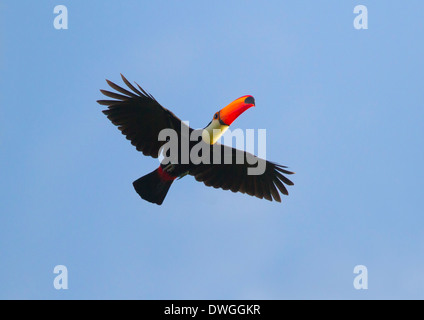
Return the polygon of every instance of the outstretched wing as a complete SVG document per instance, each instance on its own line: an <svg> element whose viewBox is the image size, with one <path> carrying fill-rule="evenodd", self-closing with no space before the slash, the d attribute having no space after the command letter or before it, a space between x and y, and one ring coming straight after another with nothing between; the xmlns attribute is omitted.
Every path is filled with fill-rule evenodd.
<svg viewBox="0 0 424 320"><path fill-rule="evenodd" d="M280 192L285 195L289 195L286 185L293 185L293 182L283 174L290 175L295 173L286 170L287 167L279 165L269 161L264 160L244 151L239 150L220 144L218 144L210 149L212 154L217 146L222 150L220 152L221 164L212 163L210 164L201 164L189 171L190 175L194 176L197 181L204 182L205 185L235 192L247 193L248 195L255 196L261 199L274 200L281 203ZM254 168L259 165L264 167L264 172L259 175L248 175L248 168ZM242 164L237 164L237 157L244 160ZM231 164L224 164L227 157L227 163L231 160Z"/></svg>
<svg viewBox="0 0 424 320"><path fill-rule="evenodd" d="M118 92L113 92L105 90L100 90L104 95L115 100L98 100L97 102L102 105L108 106L109 109L102 111L114 125L118 126L118 128L135 147L145 155L157 158L161 147L167 141L158 141L158 136L161 130L166 129L174 129L178 135L181 131L181 126L185 124L171 112L159 104L153 96L145 91L137 83L138 89L136 88L121 74L122 79L131 91L125 89L108 80L106 80L110 87Z"/></svg>

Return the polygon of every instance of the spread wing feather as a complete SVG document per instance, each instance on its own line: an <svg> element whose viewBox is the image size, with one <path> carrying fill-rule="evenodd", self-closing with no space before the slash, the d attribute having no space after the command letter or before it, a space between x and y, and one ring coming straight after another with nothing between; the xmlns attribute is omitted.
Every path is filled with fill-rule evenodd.
<svg viewBox="0 0 424 320"><path fill-rule="evenodd" d="M122 79L127 86L129 90L125 89L118 85L108 80L106 80L110 87L116 91L100 90L104 95L115 100L99 100L96 102L109 108L103 111L103 112L113 124L117 126L118 128L135 147L145 155L157 158L161 147L167 141L158 141L158 137L161 130L166 129L174 129L177 133L181 133L181 126L185 125L182 121L171 112L160 105L153 96L145 91L137 83L138 89L135 87L121 74Z"/></svg>
<svg viewBox="0 0 424 320"><path fill-rule="evenodd" d="M294 173L285 169L288 168L256 157L249 153L226 146L218 144L221 149L220 155L229 155L233 158L231 164L224 164L223 158L220 164L213 163L209 164L201 164L193 168L189 172L190 175L194 176L197 181L202 182L207 186L244 193L263 199L264 198L271 201L281 202L280 194L289 195L285 185L293 185L293 182L282 174L290 175ZM259 175L248 175L248 169L260 165L264 166L264 172ZM243 155L243 164L237 164L235 159ZM211 148L211 153L216 149Z"/></svg>

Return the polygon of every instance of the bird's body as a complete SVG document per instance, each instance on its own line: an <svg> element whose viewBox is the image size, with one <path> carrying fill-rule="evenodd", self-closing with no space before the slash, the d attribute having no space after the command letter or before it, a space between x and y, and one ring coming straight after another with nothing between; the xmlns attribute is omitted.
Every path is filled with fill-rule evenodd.
<svg viewBox="0 0 424 320"><path fill-rule="evenodd" d="M119 93L101 90L103 94L116 100L98 100L99 104L108 106L108 109L103 111L135 147L145 155L158 158L162 151L165 158L157 169L134 182L135 189L142 198L152 203L161 204L175 179L188 175L194 176L197 181L203 181L205 185L248 194L263 199L281 201L279 192L288 195L285 185L294 185L284 174L293 174L283 166L258 158L251 154L244 151L220 144L217 141L222 134L241 113L254 106L255 102L253 96L244 96L236 100L215 114L211 122L205 128L196 130L189 127L171 112L163 107L149 94L140 87L136 88L122 76L123 80L131 91L125 89L109 81L108 84ZM264 169L261 175L249 175L249 170L260 164L264 164ZM167 130L175 133L176 142L171 135L166 139L160 136ZM173 152L173 148L179 151Z"/></svg>

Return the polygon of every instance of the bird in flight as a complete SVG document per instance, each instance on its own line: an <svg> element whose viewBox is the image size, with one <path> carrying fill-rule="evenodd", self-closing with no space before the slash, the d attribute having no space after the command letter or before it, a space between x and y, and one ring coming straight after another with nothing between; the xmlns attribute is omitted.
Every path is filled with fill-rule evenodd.
<svg viewBox="0 0 424 320"><path fill-rule="evenodd" d="M235 119L248 109L255 106L255 99L249 95L237 99L213 115L213 118L205 128L196 130L189 127L170 111L159 104L153 96L145 91L137 84L137 88L121 75L123 81L129 90L123 88L106 79L109 86L117 92L99 90L110 99L96 101L101 105L108 106L103 112L107 117L138 150L147 156L158 158L166 144L170 144L170 139L160 139L161 131L169 129L176 133L178 139L177 148L183 152L177 152L177 156L167 163L162 161L157 169L133 182L133 186L141 198L155 204L161 205L174 181L186 175L190 175L207 186L244 193L253 196L271 201L281 202L280 192L288 196L286 185L294 185L285 175L293 174L286 167L257 157L247 152L223 145L217 142L219 138ZM260 162L265 165L262 174L252 175L247 172ZM200 161L192 159L188 154L193 154L194 148L201 151L195 153L210 161ZM164 155L170 156L171 146ZM182 161L184 155L188 160ZM189 146L184 150L183 145ZM248 159L255 159L256 163ZM191 137L197 136L198 140Z"/></svg>

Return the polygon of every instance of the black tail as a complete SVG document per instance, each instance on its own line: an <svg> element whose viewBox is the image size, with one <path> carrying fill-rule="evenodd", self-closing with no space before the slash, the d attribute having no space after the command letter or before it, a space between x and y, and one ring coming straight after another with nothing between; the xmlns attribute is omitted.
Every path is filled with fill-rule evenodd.
<svg viewBox="0 0 424 320"><path fill-rule="evenodd" d="M133 182L133 185L136 191L144 200L160 205L162 204L167 194L170 187L174 180L166 180L162 178L159 173L157 168L156 170L144 176Z"/></svg>

